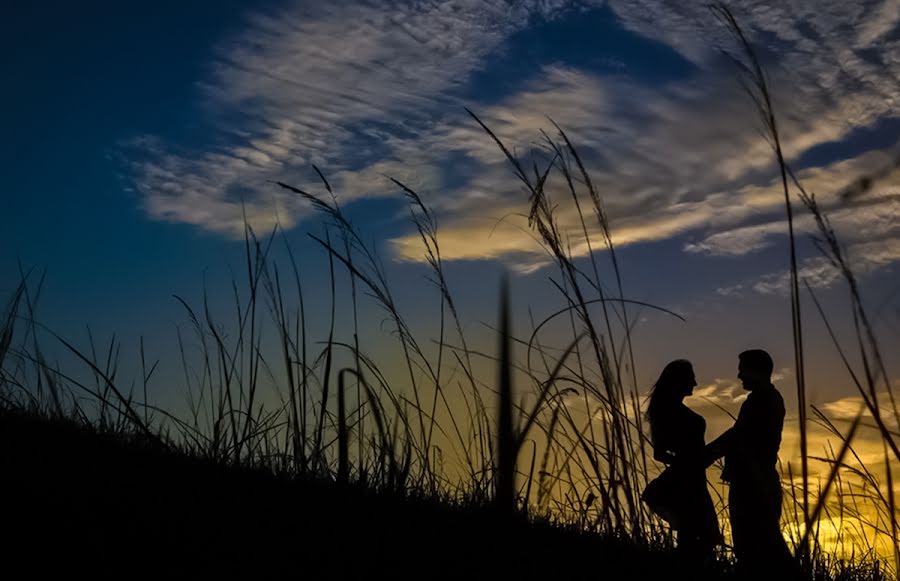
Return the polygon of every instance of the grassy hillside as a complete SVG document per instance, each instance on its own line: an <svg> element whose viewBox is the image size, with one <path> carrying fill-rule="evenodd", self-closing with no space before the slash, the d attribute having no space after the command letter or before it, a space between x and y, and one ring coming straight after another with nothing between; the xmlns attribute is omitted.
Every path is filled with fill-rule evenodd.
<svg viewBox="0 0 900 581"><path fill-rule="evenodd" d="M161 447L141 437L100 432L69 420L51 419L18 411L0 411L0 493L4 499L3 544L8 563L30 575L57 573L115 574L128 578L179 575L260 578L358 578L376 573L390 578L473 577L563 578L578 575L609 579L648 579L672 572L677 563L671 553L548 524L498 518L489 507L408 496L354 485L342 486L324 480L296 479L260 468L226 466Z"/></svg>

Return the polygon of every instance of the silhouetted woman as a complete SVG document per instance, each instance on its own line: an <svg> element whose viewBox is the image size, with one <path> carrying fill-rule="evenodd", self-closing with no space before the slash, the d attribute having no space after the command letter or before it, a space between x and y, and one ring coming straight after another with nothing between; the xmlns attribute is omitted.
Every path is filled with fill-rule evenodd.
<svg viewBox="0 0 900 581"><path fill-rule="evenodd" d="M679 552L686 558L698 564L712 555L715 547L721 540L716 513L707 488L706 475L705 435L706 423L703 417L689 409L682 400L691 394L697 383L691 363L686 360L676 360L667 364L654 386L650 398L647 412L655 458L668 466L658 485L653 498L647 501L659 500L663 506L657 505L676 533Z"/></svg>

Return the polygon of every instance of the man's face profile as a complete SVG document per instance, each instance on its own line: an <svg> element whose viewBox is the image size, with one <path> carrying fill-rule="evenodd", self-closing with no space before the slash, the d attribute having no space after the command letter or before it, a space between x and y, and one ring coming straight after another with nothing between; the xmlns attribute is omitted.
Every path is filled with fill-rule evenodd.
<svg viewBox="0 0 900 581"><path fill-rule="evenodd" d="M738 370L738 377L742 382L744 389L751 391L764 382L761 371L740 360Z"/></svg>

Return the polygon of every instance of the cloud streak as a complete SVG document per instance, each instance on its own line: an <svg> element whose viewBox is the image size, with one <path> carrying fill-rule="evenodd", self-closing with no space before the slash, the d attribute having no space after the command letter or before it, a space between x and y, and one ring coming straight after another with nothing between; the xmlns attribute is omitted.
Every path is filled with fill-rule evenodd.
<svg viewBox="0 0 900 581"><path fill-rule="evenodd" d="M188 224L231 235L242 233L244 214L255 227L293 226L310 211L301 201L266 185L272 178L311 188L310 165L323 167L345 204L366 196L392 195L388 174L419 190L440 216L442 252L446 260L505 259L527 273L548 262L525 224L526 198L496 146L461 110L471 105L508 145L523 155L535 148L550 117L564 127L585 156L611 217L614 243L626 245L690 235L685 252L716 257L741 257L777 244L785 229L780 216L783 203L768 144L760 138L750 105L718 51L728 40L706 9L661 2L612 1L608 5L625 28L673 48L696 68L686 78L650 86L631 75L628 65L612 74L573 68L563 63L543 63L521 89L488 105L478 103L470 77L507 49L510 36L537 18L551 20L571 15L571 1L506 3L499 0L432 3L398 2L294 4L282 13L254 14L245 33L220 47L210 75L199 85L218 137L213 147L181 152L159 143L133 166L149 217ZM899 16L889 3L830 2L784 6L766 1L747 4L738 15L769 62L787 156L794 158L897 114L900 41L894 38ZM849 151L846 157L804 167L801 178L819 195L839 232L848 231L866 273L897 261L896 229L884 223L895 219L900 177L892 171L866 194L864 203L842 207L836 194L859 175L873 172L893 157L888 151ZM558 218L576 256L587 254L575 210L557 188ZM416 234L390 241L399 259L423 260ZM808 276L826 286L831 278L817 262L807 262ZM757 292L779 292L778 272L756 285ZM598 227L589 231L594 249L604 245ZM802 233L813 232L813 222L802 217L797 223Z"/></svg>
<svg viewBox="0 0 900 581"><path fill-rule="evenodd" d="M341 197L347 202L359 196L384 194L369 184L368 191L353 186L375 168L404 176L403 165L414 166L421 155L397 163L383 144L403 134L415 134L454 99L454 91L510 33L523 27L531 16L550 16L560 7L554 1L506 2L496 0L430 4L414 2L332 3L296 3L280 13L252 15L247 32L221 47L209 78L200 85L219 143L203 150L176 153L158 152L133 166L148 215L157 219L193 224L228 235L242 232L240 202L251 208L252 222L272 223L277 219L288 228L308 211L305 205L287 196L273 194L266 181L279 178L306 186L311 163L338 175L336 186L350 185Z"/></svg>

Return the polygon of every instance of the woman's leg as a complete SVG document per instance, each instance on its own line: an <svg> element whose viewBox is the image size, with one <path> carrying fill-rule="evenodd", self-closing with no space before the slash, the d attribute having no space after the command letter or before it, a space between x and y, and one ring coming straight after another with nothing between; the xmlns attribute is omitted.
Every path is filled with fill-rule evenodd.
<svg viewBox="0 0 900 581"><path fill-rule="evenodd" d="M716 538L695 527L689 527L676 532L677 551L682 561L689 567L695 569L701 567L704 563L713 559L715 554L715 549L717 542Z"/></svg>

